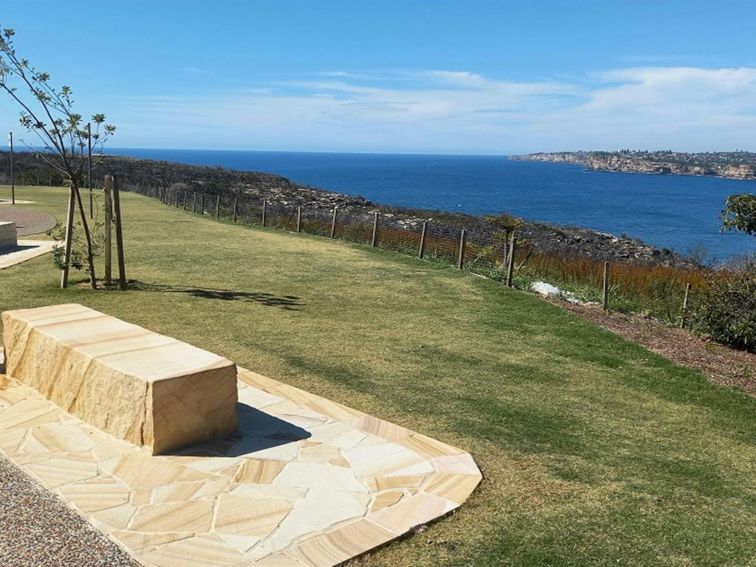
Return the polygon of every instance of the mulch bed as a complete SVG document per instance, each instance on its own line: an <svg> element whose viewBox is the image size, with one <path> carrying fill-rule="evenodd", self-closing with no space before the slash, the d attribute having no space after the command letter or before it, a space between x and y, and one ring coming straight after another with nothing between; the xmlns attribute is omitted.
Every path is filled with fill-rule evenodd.
<svg viewBox="0 0 756 567"><path fill-rule="evenodd" d="M756 396L756 355L743 351L735 350L703 339L684 330L671 327L653 319L632 315L617 313L606 313L599 307L589 305L575 304L555 299L551 302L573 313L671 360L678 364L700 370L713 383L739 389L752 396Z"/></svg>
<svg viewBox="0 0 756 567"><path fill-rule="evenodd" d="M7 205L2 205L0 208L0 222L15 222L18 236L24 236L33 234L42 233L53 228L56 224L56 219L51 215L44 213L19 208L15 206Z"/></svg>

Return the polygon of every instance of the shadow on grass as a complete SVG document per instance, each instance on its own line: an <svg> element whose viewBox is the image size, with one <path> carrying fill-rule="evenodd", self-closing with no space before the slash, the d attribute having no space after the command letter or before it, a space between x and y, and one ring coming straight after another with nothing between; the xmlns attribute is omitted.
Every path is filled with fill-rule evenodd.
<svg viewBox="0 0 756 567"><path fill-rule="evenodd" d="M217 438L170 453L175 456L193 457L197 456L206 457L233 457L246 456L254 458L256 453L291 443L311 438L311 433L296 425L237 401L236 410L238 425L237 431L229 437Z"/></svg>
<svg viewBox="0 0 756 567"><path fill-rule="evenodd" d="M236 301L253 302L268 306L278 307L287 310L299 310L302 305L299 297L290 295L278 296L269 293L253 291L253 292L206 288L197 288L199 287L147 283L136 280L129 280L129 289L139 291L170 293L181 293L204 299L227 301Z"/></svg>

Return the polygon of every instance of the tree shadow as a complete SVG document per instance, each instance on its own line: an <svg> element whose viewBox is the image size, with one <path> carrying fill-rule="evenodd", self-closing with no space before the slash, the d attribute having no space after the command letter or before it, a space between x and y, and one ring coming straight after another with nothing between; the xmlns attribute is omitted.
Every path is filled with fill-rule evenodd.
<svg viewBox="0 0 756 567"><path fill-rule="evenodd" d="M216 438L172 452L167 453L168 455L188 457L234 457L245 456L255 458L255 453L310 438L312 433L298 426L237 401L236 408L238 426L237 431L230 436L222 438Z"/></svg>
<svg viewBox="0 0 756 567"><path fill-rule="evenodd" d="M129 280L129 289L140 291L170 293L181 293L204 299L227 301L238 301L253 302L268 306L278 307L287 310L298 310L303 305L298 296L289 295L279 296L264 292L253 292L183 286L147 283L136 280Z"/></svg>

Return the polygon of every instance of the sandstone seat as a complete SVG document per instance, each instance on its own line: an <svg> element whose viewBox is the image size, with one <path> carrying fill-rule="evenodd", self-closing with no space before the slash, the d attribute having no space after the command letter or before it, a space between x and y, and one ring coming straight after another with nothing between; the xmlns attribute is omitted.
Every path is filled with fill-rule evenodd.
<svg viewBox="0 0 756 567"><path fill-rule="evenodd" d="M237 374L235 365L229 360L166 336L160 335L77 304L68 304L32 309L8 311L2 313L6 374L34 388L60 407L84 421L118 437L148 448L152 454L159 454L217 436L230 434L236 427Z"/></svg>
<svg viewBox="0 0 756 567"><path fill-rule="evenodd" d="M11 222L0 222L0 251L4 251L14 249L17 247L17 233L15 224Z"/></svg>

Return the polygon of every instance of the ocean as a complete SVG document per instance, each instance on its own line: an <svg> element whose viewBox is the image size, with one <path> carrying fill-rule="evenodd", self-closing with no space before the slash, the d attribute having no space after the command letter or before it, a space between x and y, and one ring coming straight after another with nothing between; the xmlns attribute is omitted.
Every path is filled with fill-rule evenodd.
<svg viewBox="0 0 756 567"><path fill-rule="evenodd" d="M756 193L756 182L703 177L594 172L575 165L510 160L502 156L409 155L235 151L131 149L107 148L111 154L279 174L298 183L365 197L377 203L485 215L506 213L530 220L562 225L586 227L600 231L639 238L653 245L685 254L703 251L708 261L724 261L743 254L756 252L756 238L744 234L720 232L720 212L727 196L734 193Z"/></svg>

